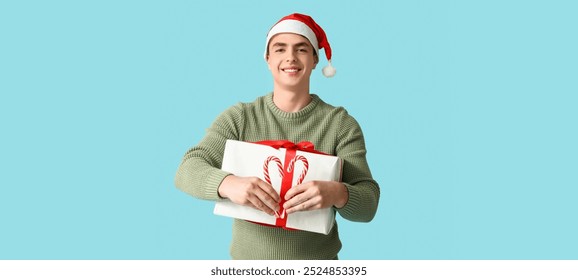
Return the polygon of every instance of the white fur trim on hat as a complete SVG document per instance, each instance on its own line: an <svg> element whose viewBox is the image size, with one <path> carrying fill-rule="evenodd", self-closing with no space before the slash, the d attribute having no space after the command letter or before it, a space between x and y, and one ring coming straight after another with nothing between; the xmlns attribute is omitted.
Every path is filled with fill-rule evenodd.
<svg viewBox="0 0 578 280"><path fill-rule="evenodd" d="M310 42L314 49L317 54L319 53L318 46L318 42L317 38L315 34L311 28L304 23L300 21L287 19L279 22L274 26L271 29L268 34L266 42L266 46L264 56L267 60L267 53L269 45L271 38L277 34L284 33L293 33L301 35L307 38Z"/></svg>

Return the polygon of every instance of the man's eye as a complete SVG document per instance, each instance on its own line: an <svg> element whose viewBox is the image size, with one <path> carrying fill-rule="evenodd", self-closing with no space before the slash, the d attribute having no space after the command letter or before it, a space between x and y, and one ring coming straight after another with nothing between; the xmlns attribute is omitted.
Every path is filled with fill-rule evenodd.
<svg viewBox="0 0 578 280"><path fill-rule="evenodd" d="M285 50L283 49L276 49L275 52L279 52L277 53L282 52Z"/></svg>
<svg viewBox="0 0 578 280"><path fill-rule="evenodd" d="M307 49L302 48L297 50L300 52L307 52Z"/></svg>

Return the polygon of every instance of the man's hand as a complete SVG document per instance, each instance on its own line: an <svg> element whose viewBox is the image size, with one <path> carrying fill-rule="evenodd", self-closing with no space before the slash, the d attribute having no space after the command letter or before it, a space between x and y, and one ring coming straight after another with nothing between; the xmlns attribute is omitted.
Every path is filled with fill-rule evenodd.
<svg viewBox="0 0 578 280"><path fill-rule="evenodd" d="M262 211L270 215L275 215L275 211L279 210L279 205L280 197L271 185L256 177L241 177L230 175L224 179L219 187L218 192L221 197L226 198L237 204L249 206Z"/></svg>
<svg viewBox="0 0 578 280"><path fill-rule="evenodd" d="M344 207L348 200L349 194L345 185L339 182L331 181L312 181L292 187L286 194L285 197L286 201L283 206L288 214L299 211L303 211L319 209L333 207L340 208Z"/></svg>

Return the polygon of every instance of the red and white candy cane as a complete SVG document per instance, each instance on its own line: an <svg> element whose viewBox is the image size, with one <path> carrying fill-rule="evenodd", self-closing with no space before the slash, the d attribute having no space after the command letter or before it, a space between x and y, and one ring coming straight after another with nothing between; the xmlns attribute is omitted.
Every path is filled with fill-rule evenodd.
<svg viewBox="0 0 578 280"><path fill-rule="evenodd" d="M283 165L281 161L278 157L274 156L269 156L265 161L263 166L263 170L264 178L267 183L271 185L271 180L269 174L269 163L272 161L276 163L278 170L279 175L282 179L284 175L283 170ZM282 215L284 216L284 214L280 213L277 211L275 211L276 216L279 217Z"/></svg>
<svg viewBox="0 0 578 280"><path fill-rule="evenodd" d="M289 163L289 165L287 168L287 172L291 173L295 168L295 164L299 161L303 163L303 169L301 173L296 182L296 186L302 183L308 171L308 165L309 167L308 161L305 157L300 155L296 155ZM286 214L286 209L282 209L281 213L278 213L278 217L284 219Z"/></svg>
<svg viewBox="0 0 578 280"><path fill-rule="evenodd" d="M305 157L300 155L296 155L290 162L290 163L287 169L288 169L288 172L292 172L292 171L295 167L296 162L301 161L303 164L303 169L296 183L296 185L298 185L302 183L308 171L308 161Z"/></svg>
<svg viewBox="0 0 578 280"><path fill-rule="evenodd" d="M297 154L289 163L289 167L288 165L287 170L290 174L294 170L296 162L303 162L303 169L296 183L297 186L302 183L308 171L309 164L307 159L303 156ZM269 173L269 163L272 162L276 163L278 170L279 175L282 179L284 175L283 168L283 164L279 158L275 156L269 156L265 161L263 166L263 170L264 178L267 183L271 184L271 181ZM275 213L278 218L284 218L286 214L285 208L280 211L276 211Z"/></svg>
<svg viewBox="0 0 578 280"><path fill-rule="evenodd" d="M269 164L272 160L273 161L277 164L279 176L282 178L283 176L283 165L279 158L275 156L269 156L265 161L263 167L264 177L265 181L269 184L271 184L271 180L269 174Z"/></svg>

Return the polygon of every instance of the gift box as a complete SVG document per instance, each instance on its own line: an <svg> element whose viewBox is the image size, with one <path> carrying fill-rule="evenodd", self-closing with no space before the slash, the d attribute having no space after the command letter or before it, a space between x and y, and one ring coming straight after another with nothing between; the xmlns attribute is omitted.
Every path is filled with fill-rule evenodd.
<svg viewBox="0 0 578 280"><path fill-rule="evenodd" d="M288 141L265 141L253 143L231 140L227 140L221 169L240 177L258 177L267 182L280 194L281 200L277 217L248 206L239 205L227 200L217 202L214 209L214 214L247 220L265 225L308 231L325 234L329 233L335 221L335 211L331 208L295 212L288 215L282 207L285 193L292 187L312 180L335 181L341 181L342 160L337 157L324 154L314 150L313 144L309 142L302 142L295 144Z"/></svg>

